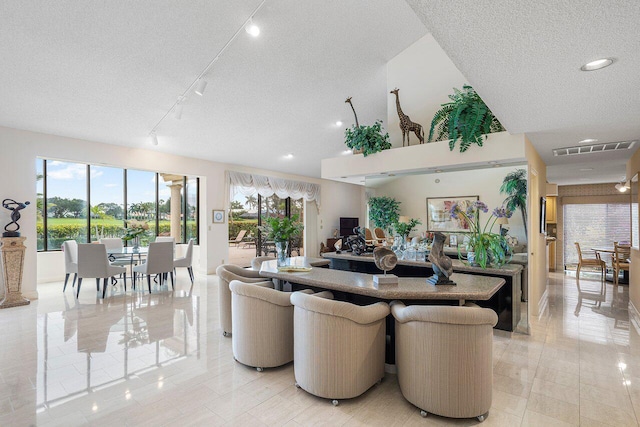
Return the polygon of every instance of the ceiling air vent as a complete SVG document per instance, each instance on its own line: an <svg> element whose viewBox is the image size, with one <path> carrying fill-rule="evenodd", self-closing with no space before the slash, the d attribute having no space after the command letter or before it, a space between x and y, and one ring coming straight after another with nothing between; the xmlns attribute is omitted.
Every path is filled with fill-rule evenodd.
<svg viewBox="0 0 640 427"><path fill-rule="evenodd" d="M576 155L583 154L596 153L630 149L634 146L637 140L630 141L612 142L589 145L585 145L555 149L553 150L554 156Z"/></svg>

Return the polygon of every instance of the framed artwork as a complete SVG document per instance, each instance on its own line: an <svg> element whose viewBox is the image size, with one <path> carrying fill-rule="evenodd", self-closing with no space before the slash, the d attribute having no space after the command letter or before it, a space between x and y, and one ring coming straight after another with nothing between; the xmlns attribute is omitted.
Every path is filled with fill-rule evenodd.
<svg viewBox="0 0 640 427"><path fill-rule="evenodd" d="M225 214L224 210L213 210L213 223L224 223L225 215Z"/></svg>
<svg viewBox="0 0 640 427"><path fill-rule="evenodd" d="M546 235L546 197L540 197L540 233Z"/></svg>
<svg viewBox="0 0 640 427"><path fill-rule="evenodd" d="M471 206L474 202L479 200L479 196L475 196L442 197L440 198L427 198L427 231L467 232L470 231L470 225L463 219L457 219L451 218L450 209L456 202L463 210Z"/></svg>

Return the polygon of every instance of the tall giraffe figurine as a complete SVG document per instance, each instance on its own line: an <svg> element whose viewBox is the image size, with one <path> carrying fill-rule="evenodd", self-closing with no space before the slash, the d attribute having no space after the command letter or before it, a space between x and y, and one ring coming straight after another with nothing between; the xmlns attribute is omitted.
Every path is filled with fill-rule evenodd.
<svg viewBox="0 0 640 427"><path fill-rule="evenodd" d="M354 114L355 119L356 127L359 127L359 125L357 117L355 110L351 101L352 97L348 97L345 101L345 103L351 104L350 105Z"/></svg>
<svg viewBox="0 0 640 427"><path fill-rule="evenodd" d="M405 136L406 134L407 146L411 145L410 144L410 132L414 132L422 145L424 142L424 134L423 127L419 124L411 121L410 117L408 115L404 114L401 108L398 94L399 90L397 87L393 90L389 92L395 95L396 99L396 104L398 116L400 121L399 125L402 132L403 142L403 146L405 146Z"/></svg>

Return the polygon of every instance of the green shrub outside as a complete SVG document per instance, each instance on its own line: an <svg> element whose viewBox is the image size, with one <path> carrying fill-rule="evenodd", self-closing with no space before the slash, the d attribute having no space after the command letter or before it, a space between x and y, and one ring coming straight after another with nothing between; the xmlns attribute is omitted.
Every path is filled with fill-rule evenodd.
<svg viewBox="0 0 640 427"><path fill-rule="evenodd" d="M48 221L47 234L48 232L48 250L55 250L60 249L64 240L75 240L79 242L86 242L87 235L86 220L75 220L65 221L65 219L54 221ZM104 237L122 237L124 234L122 221L106 221L97 224L98 232ZM36 224L37 240L37 250L44 250L44 225L41 221ZM141 244L145 246L154 240L155 234L153 229L142 235L140 239ZM187 236L196 238L197 234L196 221L187 221ZM170 221L159 221L159 234L170 234ZM92 240L96 240L96 225L91 227L91 234Z"/></svg>
<svg viewBox="0 0 640 427"><path fill-rule="evenodd" d="M234 222L229 224L229 239L234 239L238 234L242 230L247 230L246 236L250 235L257 238L258 232L257 226L258 224L257 220L234 220Z"/></svg>

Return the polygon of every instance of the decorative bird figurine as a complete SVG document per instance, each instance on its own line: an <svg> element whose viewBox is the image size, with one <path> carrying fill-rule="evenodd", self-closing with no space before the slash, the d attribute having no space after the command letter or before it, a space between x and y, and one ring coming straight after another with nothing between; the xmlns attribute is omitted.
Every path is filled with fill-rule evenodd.
<svg viewBox="0 0 640 427"><path fill-rule="evenodd" d="M432 249L427 259L432 263L432 267L434 271L434 275L426 279L428 283L436 285L454 285L457 284L449 279L452 274L453 274L452 261L449 257L445 255L443 250L444 242L446 238L444 234L436 231L432 248Z"/></svg>

